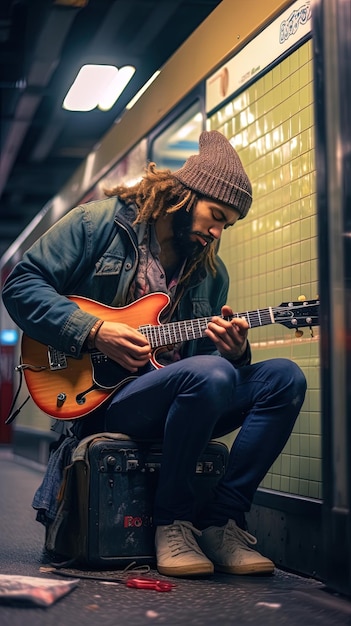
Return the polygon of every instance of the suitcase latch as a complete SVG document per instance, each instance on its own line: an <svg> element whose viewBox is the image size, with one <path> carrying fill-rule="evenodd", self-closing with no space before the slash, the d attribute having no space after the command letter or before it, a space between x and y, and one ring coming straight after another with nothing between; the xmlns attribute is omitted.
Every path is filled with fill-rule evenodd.
<svg viewBox="0 0 351 626"><path fill-rule="evenodd" d="M135 458L129 458L131 459L127 459L126 466L126 471L129 471L138 469L139 465L139 463L137 459Z"/></svg>
<svg viewBox="0 0 351 626"><path fill-rule="evenodd" d="M137 456L137 452L129 449L120 449L121 460L121 464L115 469L120 472L125 472L138 470L139 466L139 461Z"/></svg>
<svg viewBox="0 0 351 626"><path fill-rule="evenodd" d="M214 465L212 461L198 461L196 468L196 473L206 474L213 473L214 471Z"/></svg>

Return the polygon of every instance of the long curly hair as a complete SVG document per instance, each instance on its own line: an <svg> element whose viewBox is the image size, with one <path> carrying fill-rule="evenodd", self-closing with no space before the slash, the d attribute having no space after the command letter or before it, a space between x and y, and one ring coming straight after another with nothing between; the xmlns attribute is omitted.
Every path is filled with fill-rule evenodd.
<svg viewBox="0 0 351 626"><path fill-rule="evenodd" d="M137 216L134 223L153 221L157 220L160 216L174 213L184 208L188 213L192 210L199 198L198 194L187 188L175 178L170 169L156 169L156 163L150 162L145 170L145 174L139 182L132 186L118 185L110 189L105 189L104 192L108 197L117 196L127 204L134 204L137 209ZM216 272L216 256L217 242L214 241L203 249L196 259L192 259L191 264L186 269L181 282L187 280L197 267L202 263L214 276Z"/></svg>

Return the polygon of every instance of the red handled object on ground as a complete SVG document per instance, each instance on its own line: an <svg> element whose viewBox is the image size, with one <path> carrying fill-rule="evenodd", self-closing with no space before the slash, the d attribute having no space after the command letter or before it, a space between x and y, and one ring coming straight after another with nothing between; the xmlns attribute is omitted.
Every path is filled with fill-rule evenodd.
<svg viewBox="0 0 351 626"><path fill-rule="evenodd" d="M128 587L142 589L148 589L155 590L161 592L167 592L172 590L176 585L173 583L166 581L162 581L157 579L147 578L128 578L125 582L126 586Z"/></svg>

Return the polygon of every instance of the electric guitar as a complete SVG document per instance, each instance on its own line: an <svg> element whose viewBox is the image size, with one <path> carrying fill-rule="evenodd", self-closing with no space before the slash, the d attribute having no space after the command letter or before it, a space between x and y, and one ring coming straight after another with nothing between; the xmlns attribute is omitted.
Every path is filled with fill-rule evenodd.
<svg viewBox="0 0 351 626"><path fill-rule="evenodd" d="M70 420L83 417L97 408L109 398L118 388L137 377L97 350L85 353L78 359L56 349L36 341L24 334L22 338L21 363L16 369L23 371L30 395L37 406L51 417ZM208 317L162 324L159 321L161 313L169 303L168 295L157 292L143 297L131 304L120 308L111 307L83 297L73 296L68 298L77 304L81 309L94 315L105 321L126 323L141 332L147 339L152 349L151 365L157 369L163 366L157 362L157 350L181 342L203 337L208 324L212 318ZM319 300L283 303L278 306L239 313L235 313L234 317L246 318L250 328L279 323L302 334L300 327L309 327L312 333L312 326L318 325Z"/></svg>

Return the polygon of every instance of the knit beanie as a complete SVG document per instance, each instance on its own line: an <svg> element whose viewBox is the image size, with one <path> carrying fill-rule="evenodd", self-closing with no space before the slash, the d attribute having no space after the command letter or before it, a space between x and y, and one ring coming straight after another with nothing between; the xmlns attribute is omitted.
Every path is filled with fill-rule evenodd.
<svg viewBox="0 0 351 626"><path fill-rule="evenodd" d="M243 219L247 214L252 202L252 189L251 184L237 153L228 140L219 131L203 131L200 136L199 143L199 154L190 156L180 170L171 173L187 187L203 196L219 201L237 210L240 214L239 219Z"/></svg>

